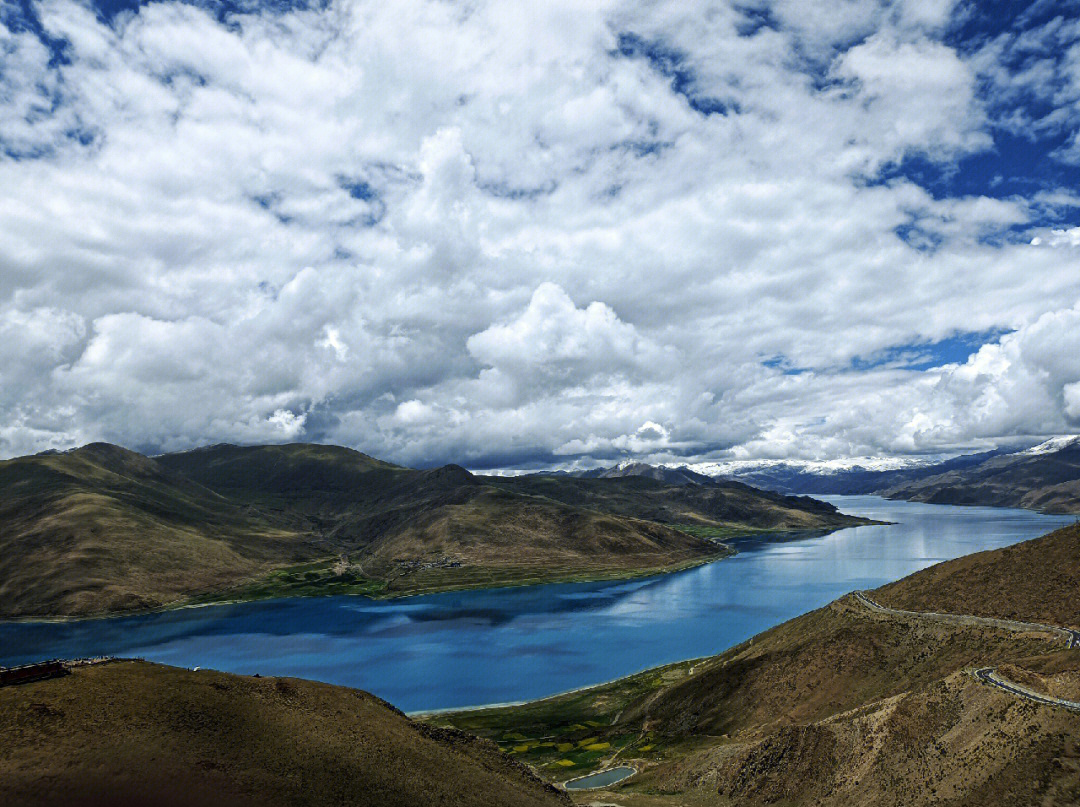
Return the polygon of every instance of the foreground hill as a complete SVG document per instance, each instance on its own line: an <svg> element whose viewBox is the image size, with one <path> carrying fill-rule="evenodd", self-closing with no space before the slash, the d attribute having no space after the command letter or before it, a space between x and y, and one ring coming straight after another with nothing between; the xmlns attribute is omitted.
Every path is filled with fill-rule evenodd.
<svg viewBox="0 0 1080 807"><path fill-rule="evenodd" d="M881 604L899 609L971 614L986 617L1032 621L1080 628L1080 528L1075 526L1057 531L1043 537L1001 549L976 553L945 562L883 587L876 592L875 599Z"/></svg>
<svg viewBox="0 0 1080 807"><path fill-rule="evenodd" d="M1019 629L968 617L950 619L881 609L852 595L779 626L716 657L671 665L592 689L520 706L436 716L431 719L498 740L556 782L607 764L630 764L640 773L593 800L616 805L985 805L1070 805L1080 803L1080 714L1058 705L1043 703L977 678L972 671L991 667L1000 678L1048 697L1080 701L1080 649L1069 649L1062 634L1035 626ZM1075 601L1080 553L1080 527L1071 527L1015 547L942 564L871 593L871 601L915 611L967 610L956 592L966 589L988 616L1020 618L1080 629L1080 604ZM1034 614L1016 614L1030 605Z"/></svg>
<svg viewBox="0 0 1080 807"><path fill-rule="evenodd" d="M882 494L891 498L942 504L977 505L1017 507L1052 513L1080 513L1080 438L1055 439L1027 451L993 456L973 466L955 469L884 488Z"/></svg>
<svg viewBox="0 0 1080 807"><path fill-rule="evenodd" d="M428 470L405 469L346 448L305 444L245 447L225 445L151 458L105 443L0 462L0 617L100 614L191 602L340 593L391 595L437 590L570 579L600 579L674 570L720 557L729 550L707 538L747 529L829 529L861 523L820 502L761 493L745 486L672 485L644 478L515 482L475 476L457 465Z"/></svg>
<svg viewBox="0 0 1080 807"><path fill-rule="evenodd" d="M254 678L128 661L73 668L65 677L0 688L0 804L68 807L224 805L270 807L277 805L349 805L377 807L447 805L555 807L567 799L489 743L459 733L420 726L375 697L360 691L293 679Z"/></svg>

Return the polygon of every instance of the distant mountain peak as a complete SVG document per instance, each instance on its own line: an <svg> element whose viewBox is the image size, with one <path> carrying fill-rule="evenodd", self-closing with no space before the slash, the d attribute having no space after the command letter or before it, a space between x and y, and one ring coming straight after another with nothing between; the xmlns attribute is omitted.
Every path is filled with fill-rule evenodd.
<svg viewBox="0 0 1080 807"><path fill-rule="evenodd" d="M1023 455L1038 455L1054 453L1069 448L1080 447L1080 435L1060 435L1045 441L1037 445L1017 453Z"/></svg>
<svg viewBox="0 0 1080 807"><path fill-rule="evenodd" d="M482 483L470 472L462 466L452 463L446 465L426 470L421 472L427 479L434 480L438 480L445 483L450 483L472 485L478 485Z"/></svg>
<svg viewBox="0 0 1080 807"><path fill-rule="evenodd" d="M618 464L596 474L600 478L616 478L636 476L648 478L673 485L701 484L708 485L714 484L714 480L709 477L693 471L685 466L671 467L659 465L655 466L643 462L632 460L624 460Z"/></svg>

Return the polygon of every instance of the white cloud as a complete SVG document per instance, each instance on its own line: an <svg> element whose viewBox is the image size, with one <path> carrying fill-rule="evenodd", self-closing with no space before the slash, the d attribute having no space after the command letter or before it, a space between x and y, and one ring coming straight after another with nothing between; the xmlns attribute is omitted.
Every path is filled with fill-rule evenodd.
<svg viewBox="0 0 1080 807"><path fill-rule="evenodd" d="M948 171L962 155L985 151L1003 100L1057 76L1061 109L1073 109L1067 57L1018 74L1001 61L1025 48L1043 54L1067 42L1064 26L961 54L943 40L952 2L852 0L824 15L806 3L775 3L755 31L747 4L542 3L330 2L326 9L260 10L218 18L193 4L158 1L106 22L72 0L45 0L34 5L49 36L69 41L60 61L30 32L0 31L0 453L7 455L99 438L165 451L211 441L329 440L404 462L538 463L612 457L833 456L930 451L1076 424L1076 376L1053 353L1073 348L1060 331L1079 295L1069 194L1042 191L1006 198L933 194L908 180L877 181L881 167L918 154ZM852 370L852 360L961 334L1016 330L950 371ZM995 108L987 110L980 80L996 86Z"/></svg>
<svg viewBox="0 0 1080 807"><path fill-rule="evenodd" d="M650 368L646 365L665 360L658 348L639 336L631 325L621 321L613 310L602 302L595 301L579 309L561 287L549 282L540 285L532 295L527 307L513 318L471 336L467 341L468 352L484 365L516 377L535 375L544 383L559 378L569 382L580 383L597 374L612 374Z"/></svg>
<svg viewBox="0 0 1080 807"><path fill-rule="evenodd" d="M983 150L993 145L993 140L985 130L986 116L976 98L974 72L952 49L943 44L925 39L901 42L889 35L877 34L846 51L834 64L834 75L855 85L855 96L866 114L863 139L876 150L893 150L893 159L899 159L909 151L925 152L940 160L959 153Z"/></svg>

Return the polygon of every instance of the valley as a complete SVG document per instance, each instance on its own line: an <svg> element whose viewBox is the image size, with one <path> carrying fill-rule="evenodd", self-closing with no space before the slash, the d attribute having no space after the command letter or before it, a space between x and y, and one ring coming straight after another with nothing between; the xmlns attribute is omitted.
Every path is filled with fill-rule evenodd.
<svg viewBox="0 0 1080 807"><path fill-rule="evenodd" d="M280 676L281 649L273 647L261 662L243 650L247 675L129 660L70 666L59 677L0 687L0 733L9 743L0 768L0 797L17 804L32 794L38 804L95 804L94 793L108 792L139 804L147 792L183 792L236 803L381 804L603 804L624 807L693 805L982 805L1073 804L1080 795L1080 616L1075 601L1080 530L1075 524L1018 544L1007 539L1024 523L1033 529L1051 518L1014 511L881 502L876 511L900 515L910 524L923 511L940 532L952 516L965 524L980 514L1005 516L1001 547L948 560L868 591L856 590L739 641L722 652L662 665L600 684L514 705L405 716L365 691ZM134 626L118 619L79 623L0 625L3 646L34 644L33 631L115 625L115 636L130 636ZM778 542L742 553L720 568L758 557L775 577L786 549L797 549L792 574L804 574L812 541ZM600 789L562 792L558 784L620 767L633 775ZM283 617L280 606L268 614L267 629L311 653L305 628ZM431 645L431 623L421 617L407 642L424 635L425 687L442 662ZM161 614L141 618L166 629L170 647L191 627ZM356 649L379 639L396 620L382 623L343 657L357 667ZM679 575L668 575L660 599L676 613ZM214 634L190 637L200 657L213 660ZM580 654L600 632L588 625L570 641ZM435 625L453 617L446 600L430 604ZM644 602L630 636L653 632L640 618L653 611ZM522 612L523 629L534 636L535 613ZM490 678L512 677L476 657ZM851 529L895 532L903 523ZM520 648L503 645L497 656L512 659ZM640 639L627 658L645 659ZM407 668L397 661L391 665L397 680ZM303 670L305 678L326 677L325 671ZM913 533L916 547L928 548L922 533ZM597 649L606 656L616 647L613 641ZM222 614L206 622L221 631ZM987 520L970 534L986 535ZM548 666L560 654L545 650Z"/></svg>

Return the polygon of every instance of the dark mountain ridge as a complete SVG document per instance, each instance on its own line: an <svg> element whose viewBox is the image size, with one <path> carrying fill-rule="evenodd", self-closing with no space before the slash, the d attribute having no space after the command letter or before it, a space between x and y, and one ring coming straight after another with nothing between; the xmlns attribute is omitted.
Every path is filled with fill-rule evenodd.
<svg viewBox="0 0 1080 807"><path fill-rule="evenodd" d="M859 467L826 471L812 471L794 463L751 468L716 479L737 479L763 489L812 495L880 495L889 498L940 504L1015 507L1051 513L1080 513L1080 438L1058 438L1036 448L1017 452L998 450L956 457L936 464L888 470L878 470Z"/></svg>
<svg viewBox="0 0 1080 807"><path fill-rule="evenodd" d="M974 466L1005 452L996 450L952 458L938 463L886 470L857 466L826 471L810 470L799 464L783 463L762 467L752 467L747 470L713 477L717 479L736 479L760 488L786 493L809 495L864 495L877 494L890 487L953 470Z"/></svg>
<svg viewBox="0 0 1080 807"><path fill-rule="evenodd" d="M1080 513L1080 438L1053 441L1026 451L991 456L973 464L945 469L938 473L900 482L882 489L880 493L888 498L942 504L1016 507L1050 513Z"/></svg>

